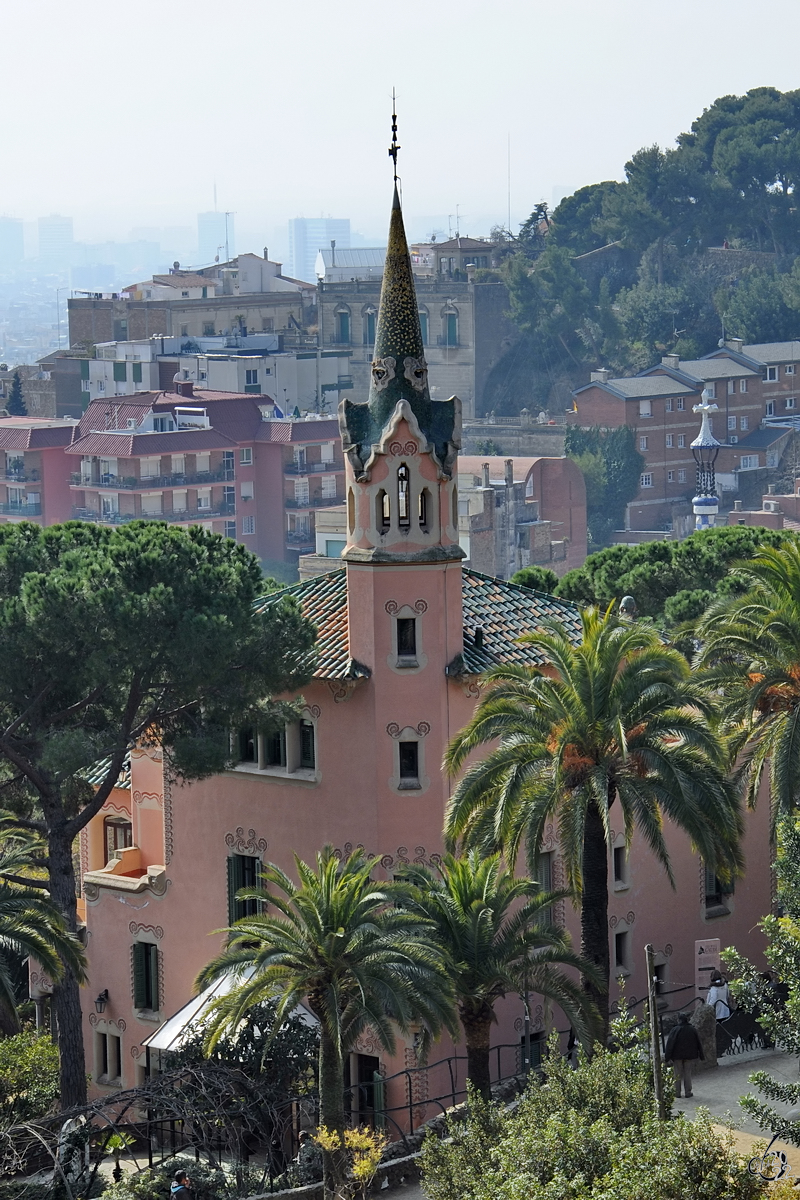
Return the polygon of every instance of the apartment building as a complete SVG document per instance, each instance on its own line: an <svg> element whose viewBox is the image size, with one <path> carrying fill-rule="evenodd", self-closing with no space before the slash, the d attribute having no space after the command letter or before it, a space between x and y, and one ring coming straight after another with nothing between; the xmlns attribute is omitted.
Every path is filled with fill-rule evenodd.
<svg viewBox="0 0 800 1200"><path fill-rule="evenodd" d="M336 422L332 419L276 420L270 397L208 391L195 395L192 383L177 382L173 391L144 392L122 398L119 403L93 401L80 421L75 439L66 449L72 469L69 475L73 518L114 525L137 519L158 519L182 525L197 524L243 543L264 562L296 562L299 551L313 547L315 509L344 499L344 469Z"/></svg>
<svg viewBox="0 0 800 1200"><path fill-rule="evenodd" d="M78 433L77 422L69 419L50 419L31 417L9 417L0 419L0 523L14 523L24 520L47 526L70 519L72 502L66 468L65 451Z"/></svg>

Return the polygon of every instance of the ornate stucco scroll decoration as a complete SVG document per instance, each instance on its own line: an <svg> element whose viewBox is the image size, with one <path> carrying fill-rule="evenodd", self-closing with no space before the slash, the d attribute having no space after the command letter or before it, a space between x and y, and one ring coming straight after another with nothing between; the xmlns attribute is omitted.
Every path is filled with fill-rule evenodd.
<svg viewBox="0 0 800 1200"><path fill-rule="evenodd" d="M316 705L306 705L303 710L304 712L308 712L313 718L318 719L321 714L321 710L319 706L315 704Z"/></svg>
<svg viewBox="0 0 800 1200"><path fill-rule="evenodd" d="M134 1061L138 1060L142 1053L141 1047L135 1045L130 1047L130 1054Z"/></svg>
<svg viewBox="0 0 800 1200"><path fill-rule="evenodd" d="M90 883L84 883L83 888L83 898L87 901L91 902L96 901L99 897L100 889L96 884Z"/></svg>
<svg viewBox="0 0 800 1200"><path fill-rule="evenodd" d="M377 358L372 362L371 371L373 385L376 392L380 392L384 391L395 377L396 359L392 356L387 356L383 358Z"/></svg>
<svg viewBox="0 0 800 1200"><path fill-rule="evenodd" d="M173 809L171 785L166 772L164 772L163 796L164 830L165 865L169 865L174 851L173 824Z"/></svg>
<svg viewBox="0 0 800 1200"><path fill-rule="evenodd" d="M664 954L667 958L671 957L674 951L673 945L671 943L667 943L664 948Z"/></svg>
<svg viewBox="0 0 800 1200"><path fill-rule="evenodd" d="M129 924L129 931L134 936L143 932L152 933L155 938L160 940L163 936L164 932L163 927L131 921Z"/></svg>
<svg viewBox="0 0 800 1200"><path fill-rule="evenodd" d="M335 703L342 703L347 701L351 697L356 686L356 680L334 680L327 681L330 690Z"/></svg>
<svg viewBox="0 0 800 1200"><path fill-rule="evenodd" d="M404 455L409 456L415 456L418 452L418 444L413 441L408 441L404 443L398 440L390 442L388 449L391 455L398 456Z"/></svg>
<svg viewBox="0 0 800 1200"><path fill-rule="evenodd" d="M265 853L268 848L268 841L264 838L257 838L255 829L249 828L246 837L244 827L237 827L235 831L226 833L224 840L227 846L239 853L250 853L254 855Z"/></svg>
<svg viewBox="0 0 800 1200"><path fill-rule="evenodd" d="M380 864L385 870L389 870L396 866L407 866L410 862L436 869L441 862L441 855L437 853L428 854L424 846L415 846L413 861L409 857L408 847L402 846L397 848L396 855L386 854L381 857Z"/></svg>
<svg viewBox="0 0 800 1200"><path fill-rule="evenodd" d="M404 376L415 390L421 393L426 390L427 384L428 367L424 358L419 358L411 356L406 356L403 361L404 369Z"/></svg>
<svg viewBox="0 0 800 1200"><path fill-rule="evenodd" d="M428 605L425 600L420 598L416 600L413 606L414 610L420 615L425 613L428 609Z"/></svg>
<svg viewBox="0 0 800 1200"><path fill-rule="evenodd" d="M133 793L133 801L135 805L140 805L146 801L155 801L159 808L163 806L163 800L161 795L156 792L143 792L136 789Z"/></svg>
<svg viewBox="0 0 800 1200"><path fill-rule="evenodd" d="M401 727L397 722L390 722L386 727L386 732L393 738L398 738L402 731L407 728L414 728L406 726ZM418 737L423 738L430 734L431 727L429 723L423 721L418 724L415 730Z"/></svg>

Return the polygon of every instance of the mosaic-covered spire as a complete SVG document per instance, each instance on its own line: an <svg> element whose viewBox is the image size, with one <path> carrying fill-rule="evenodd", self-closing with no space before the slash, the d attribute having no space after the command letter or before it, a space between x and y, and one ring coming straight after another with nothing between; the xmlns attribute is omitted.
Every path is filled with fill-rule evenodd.
<svg viewBox="0 0 800 1200"><path fill-rule="evenodd" d="M367 471L372 447L380 441L381 434L401 401L407 402L417 420L420 430L430 443L445 474L450 476L460 443L460 402L455 398L445 401L431 401L415 287L397 187L395 181L388 242L376 328L376 337L367 404L354 404L345 398L340 405L339 420L343 443L358 477Z"/></svg>

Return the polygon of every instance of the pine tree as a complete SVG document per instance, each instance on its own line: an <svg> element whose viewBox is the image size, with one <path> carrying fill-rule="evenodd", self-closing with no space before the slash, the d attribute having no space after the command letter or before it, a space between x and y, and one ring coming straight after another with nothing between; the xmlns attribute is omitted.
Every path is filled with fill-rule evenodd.
<svg viewBox="0 0 800 1200"><path fill-rule="evenodd" d="M27 416L27 410L24 399L20 375L18 370L14 371L11 388L6 408L9 415L14 416Z"/></svg>

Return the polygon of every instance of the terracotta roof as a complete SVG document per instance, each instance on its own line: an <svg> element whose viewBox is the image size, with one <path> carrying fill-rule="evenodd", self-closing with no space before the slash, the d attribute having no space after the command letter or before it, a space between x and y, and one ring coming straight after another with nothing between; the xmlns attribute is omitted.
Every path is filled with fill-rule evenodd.
<svg viewBox="0 0 800 1200"><path fill-rule="evenodd" d="M80 438L72 445L66 448L66 454L99 455L124 459L134 457L198 451L203 452L237 445L237 441L214 429L197 429L155 433L92 432Z"/></svg>
<svg viewBox="0 0 800 1200"><path fill-rule="evenodd" d="M85 778L92 785L98 788L104 780L111 761L109 756L91 765L85 773ZM130 751L125 757L121 771L115 786L120 789L131 789L131 764Z"/></svg>
<svg viewBox="0 0 800 1200"><path fill-rule="evenodd" d="M48 423L38 427L30 424L18 424L3 420L0 424L0 450L32 450L68 446L77 432L77 422L65 422L61 424Z"/></svg>
<svg viewBox="0 0 800 1200"><path fill-rule="evenodd" d="M464 654L447 668L450 675L477 675L502 662L538 665L545 660L529 647L517 644L521 635L539 627L548 617L562 620L576 639L580 636L580 611L572 603L463 568L462 585L464 628ZM340 568L328 574L317 576L264 597L257 604L259 611L287 595L296 596L305 615L318 629L318 659L315 676L320 678L353 679L369 676L370 670L350 658L348 640L346 570ZM481 645L476 645L476 629L483 631L477 638Z"/></svg>

